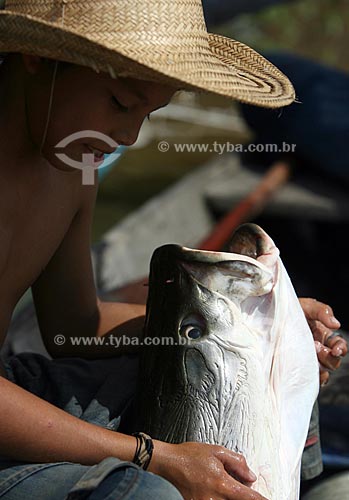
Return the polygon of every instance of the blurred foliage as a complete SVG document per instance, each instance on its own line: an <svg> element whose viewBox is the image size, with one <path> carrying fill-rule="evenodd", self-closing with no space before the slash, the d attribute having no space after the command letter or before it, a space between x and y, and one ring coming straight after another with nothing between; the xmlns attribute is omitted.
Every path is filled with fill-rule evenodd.
<svg viewBox="0 0 349 500"><path fill-rule="evenodd" d="M349 43L349 0L301 0L287 3L265 9L258 13L240 16L220 29L220 32L249 44L262 51L267 50L284 49L348 71L349 65L348 47Z"/></svg>

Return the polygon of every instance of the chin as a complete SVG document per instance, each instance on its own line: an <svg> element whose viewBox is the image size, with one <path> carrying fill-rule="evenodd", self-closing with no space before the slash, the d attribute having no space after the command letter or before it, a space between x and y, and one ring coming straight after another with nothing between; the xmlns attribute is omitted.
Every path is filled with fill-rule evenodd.
<svg viewBox="0 0 349 500"><path fill-rule="evenodd" d="M48 151L43 150L42 155L47 162L55 169L60 171L69 172L73 173L78 171L79 169L75 168L62 160L56 155L61 153L62 155L63 151L54 148ZM81 161L81 155L71 152L64 152L67 157L80 163Z"/></svg>

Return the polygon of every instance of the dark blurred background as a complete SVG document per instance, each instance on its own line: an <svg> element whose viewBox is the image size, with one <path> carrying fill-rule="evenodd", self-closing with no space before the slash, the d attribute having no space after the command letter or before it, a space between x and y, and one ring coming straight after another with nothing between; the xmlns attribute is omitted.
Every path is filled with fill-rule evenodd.
<svg viewBox="0 0 349 500"><path fill-rule="evenodd" d="M303 0L299 1L247 0L205 0L205 6L209 30L226 35L246 43L262 53L281 50L310 59L346 73L349 69L348 45L349 41L349 0ZM118 223L121 219L191 170L198 168L209 160L214 159L215 153L184 153L180 155L169 152L165 155L157 150L158 140L171 138L169 142L223 142L227 141L239 143L252 141L256 131L235 128L230 131L210 124L194 123L171 117L160 117L155 112L145 134L136 145L125 152L119 162L100 185L93 230L93 241L97 242L105 231ZM340 220L304 220L291 214L287 216L262 216L256 219L271 235L279 246L283 259L299 295L311 296L331 304L345 328L349 330L349 314L347 286L349 267L347 256L349 224L345 217ZM241 113L240 107L228 100L210 95L179 94L173 102L188 108L188 115L192 108L206 110L226 110L229 114ZM305 162L297 166L294 179L304 171L340 190L342 197L346 182L331 174L331 165L328 173ZM248 13L259 3L260 10ZM243 161L258 163L255 157ZM349 98L346 113L349 117ZM333 151L334 156L339 154Z"/></svg>

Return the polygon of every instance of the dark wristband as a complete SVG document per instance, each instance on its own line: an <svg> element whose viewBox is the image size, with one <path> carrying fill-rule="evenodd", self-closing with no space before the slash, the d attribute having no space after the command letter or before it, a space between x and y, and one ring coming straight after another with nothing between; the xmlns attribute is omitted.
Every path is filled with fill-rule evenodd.
<svg viewBox="0 0 349 500"><path fill-rule="evenodd" d="M152 439L149 435L141 432L138 432L131 434L136 437L137 443L136 447L136 451L132 462L146 470L148 467L152 457L154 446Z"/></svg>

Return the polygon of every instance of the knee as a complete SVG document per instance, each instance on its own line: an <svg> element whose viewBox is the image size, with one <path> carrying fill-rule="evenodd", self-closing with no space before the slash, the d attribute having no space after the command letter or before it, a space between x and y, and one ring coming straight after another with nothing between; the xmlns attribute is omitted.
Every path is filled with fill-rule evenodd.
<svg viewBox="0 0 349 500"><path fill-rule="evenodd" d="M183 498L177 489L171 483L159 476L154 474L132 466L119 468L113 471L97 484L94 489L88 497L88 500L101 500L122 498L126 500L183 500ZM79 495L79 488L74 488L78 495L68 497L69 500L76 498L81 498Z"/></svg>

